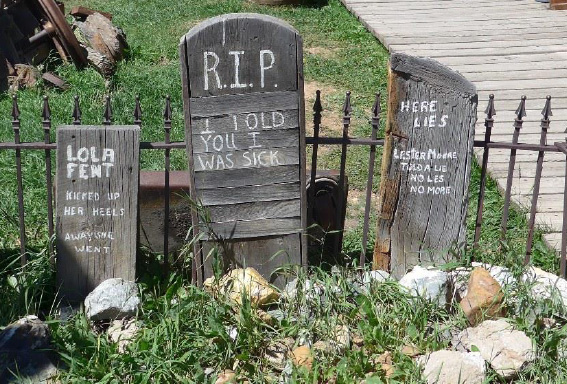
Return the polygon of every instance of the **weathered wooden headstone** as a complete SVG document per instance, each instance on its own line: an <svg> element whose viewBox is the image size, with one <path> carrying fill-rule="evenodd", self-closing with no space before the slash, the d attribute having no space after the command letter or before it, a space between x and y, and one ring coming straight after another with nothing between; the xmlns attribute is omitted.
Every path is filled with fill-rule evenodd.
<svg viewBox="0 0 567 384"><path fill-rule="evenodd" d="M138 196L139 174L139 126L116 126L108 127L86 126L61 126L57 132L57 182L56 193L57 279L61 294L70 301L80 301L101 282L109 278L135 279L135 270L137 243Z"/></svg>
<svg viewBox="0 0 567 384"><path fill-rule="evenodd" d="M252 14L229 14L207 20L191 30L182 38L180 43L187 149L191 174L191 197L202 204L207 217L193 210L193 222L197 224L202 240L216 240L221 239L224 267L253 266L269 280L274 270L286 263L300 264L305 261L306 244L303 239L306 219L305 184L305 149L302 56L302 41L297 31L283 21L268 16ZM213 272L206 253L197 242L195 247L197 280L201 281Z"/></svg>
<svg viewBox="0 0 567 384"><path fill-rule="evenodd" d="M415 265L439 265L449 259L451 254L462 247L465 241L465 223L476 118L477 98L475 86L459 74L433 60L413 57L402 54L393 54L390 60L388 115L382 169L378 215L377 237L374 254L374 268L388 269L398 278Z"/></svg>

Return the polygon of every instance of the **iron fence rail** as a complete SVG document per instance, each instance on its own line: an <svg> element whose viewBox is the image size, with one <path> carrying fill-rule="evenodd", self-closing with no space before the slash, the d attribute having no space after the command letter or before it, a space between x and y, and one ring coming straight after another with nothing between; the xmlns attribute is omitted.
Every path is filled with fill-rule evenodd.
<svg viewBox="0 0 567 384"><path fill-rule="evenodd" d="M520 143L519 139L525 116L525 95L521 99L516 113L512 142L493 142L491 138L496 113L494 95L490 95L486 111L484 140L474 140L474 147L483 149L481 164L481 176L477 206L473 249L478 247L481 232L490 149L510 149L510 154L504 199L504 206L500 229L502 241L506 235L514 171L517 151L529 151L538 153L534 188L532 193L528 229L528 235L524 263L530 263L535 227L535 220L545 153L550 152L560 152L565 154L567 163L567 143L547 144L547 133L550 127L551 105L551 97L547 97L542 113L540 140L539 144ZM339 186L341 191L346 175L346 159L349 146L369 146L368 175L366 186L362 240L362 249L359 261L361 265L366 262L373 181L375 165L376 147L384 145L384 138L378 138L380 123L380 95L376 94L375 101L370 114L371 138L356 138L348 136L351 123L351 110L350 91L346 95L342 111L342 137L320 137L320 131L322 115L321 92L317 91L313 109L313 121L314 133L312 137L306 137L306 144L312 146L310 185L314 187L317 170L318 149L320 145L336 145L341 147L339 174ZM50 141L52 125L49 99L44 96L42 111L42 127L44 134L44 140L35 142L21 142L20 137L21 122L17 97L14 95L12 103L12 128L14 136L14 142L0 142L0 150L14 150L15 154L21 263L24 267L26 261L25 210L23 196L23 174L21 152L27 150L35 150L44 151L45 171L47 193L48 233L51 238L54 234L52 160L50 151L57 150L57 144ZM185 149L185 141L171 141L172 113L170 97L166 96L163 116L163 141L151 142L140 142L140 150L164 150L164 221L163 229L164 269L168 271L169 240L168 226L170 215L170 174L171 170L170 151L174 149ZM567 169L566 166L561 253L561 275L565 276L567 272ZM113 125L112 99L107 95L101 124L108 126ZM72 119L72 125L82 125L82 116L79 97L75 96L74 101ZM143 123L140 99L136 97L133 115L133 123L141 127ZM341 213L347 207L339 206L336 212L338 225ZM315 187L309 190L309 201L314 202ZM309 205L309 215L313 218L313 204ZM335 247L336 253L341 251ZM339 198L340 205L343 199Z"/></svg>

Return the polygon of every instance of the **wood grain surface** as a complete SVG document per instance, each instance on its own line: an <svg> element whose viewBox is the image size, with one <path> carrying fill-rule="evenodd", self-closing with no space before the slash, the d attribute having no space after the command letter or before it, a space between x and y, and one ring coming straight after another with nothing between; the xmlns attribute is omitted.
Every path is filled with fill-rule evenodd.
<svg viewBox="0 0 567 384"><path fill-rule="evenodd" d="M390 60L388 114L380 191L377 240L375 247L374 262L376 268L389 268L395 277L400 277L415 265L439 265L448 261L453 251L463 249L466 230L465 224L468 202L468 189L473 152L474 128L476 120L477 98L475 87L462 76L430 59L417 58L401 54L393 54Z"/></svg>
<svg viewBox="0 0 567 384"><path fill-rule="evenodd" d="M87 126L63 126L58 128L57 133L56 227L57 241L57 282L62 296L71 301L82 301L88 293L104 280L117 277L132 281L135 277L137 242L139 167L139 126L115 126L109 127Z"/></svg>
<svg viewBox="0 0 567 384"><path fill-rule="evenodd" d="M180 41L184 90L184 103L188 157L192 183L191 196L205 209L194 213L194 222L201 224L196 228L203 240L218 239L224 242L253 243L261 240L265 249L263 237L272 237L285 251L300 250L298 254L289 253L297 264L303 264L305 248L299 243L304 235L306 217L305 186L305 141L302 60L302 41L298 33L283 21L268 16L251 14L232 14L217 17L206 21L191 30ZM265 256L253 251L251 255L235 255L236 258L248 257L250 265L260 264ZM238 246L233 244L231 249L254 249L254 245ZM201 255L200 265L206 260L198 244L195 253ZM206 270L197 266L201 275Z"/></svg>
<svg viewBox="0 0 567 384"><path fill-rule="evenodd" d="M484 137L484 112L489 94L495 94L496 117L492 135L493 141L510 141L513 129L514 112L517 108L522 94L527 96L528 117L522 130L538 132L520 135L520 142L539 143L539 120L546 96L552 95L553 117L551 123L549 142L564 141L564 131L567 121L564 116L567 109L567 85L564 80L567 69L567 12L550 10L550 4L527 0L483 0L479 1L461 0L438 1L394 0L341 0L391 53L397 52L435 58L442 63L459 72L477 87L479 98L478 118L476 128L477 137ZM534 180L514 179L513 185L524 192L512 196L514 202L526 208L525 202L529 201ZM503 162L503 157L494 160L491 154L488 165L489 174L497 181L500 188L505 189L506 183L505 175L492 169L495 162ZM541 186L554 185L563 183L559 177L545 174L548 158L546 154ZM555 224L544 229L554 232L545 238L554 240L549 244L555 248L562 226ZM561 201L561 192L556 192L555 199ZM504 159L509 159L509 149Z"/></svg>

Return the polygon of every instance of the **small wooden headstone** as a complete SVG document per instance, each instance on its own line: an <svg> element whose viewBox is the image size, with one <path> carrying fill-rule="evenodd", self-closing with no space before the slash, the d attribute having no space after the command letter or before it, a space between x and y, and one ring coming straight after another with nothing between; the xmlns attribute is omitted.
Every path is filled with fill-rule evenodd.
<svg viewBox="0 0 567 384"><path fill-rule="evenodd" d="M57 254L57 280L62 296L73 302L81 300L101 282L110 278L122 278L131 281L135 280L135 270L137 243L138 195L139 177L139 126L116 126L108 127L86 126L61 126L57 132L56 236Z"/></svg>
<svg viewBox="0 0 567 384"><path fill-rule="evenodd" d="M389 270L397 278L416 265L439 265L449 260L453 252L460 250L464 245L466 228L465 223L468 201L468 190L473 151L474 137L478 101L475 86L459 74L431 59L416 58L402 54L393 54L390 60L388 113L379 200L377 237L374 254L374 268Z"/></svg>
<svg viewBox="0 0 567 384"><path fill-rule="evenodd" d="M305 184L305 149L302 59L302 41L297 31L283 21L268 16L252 14L230 14L209 19L191 30L182 38L180 43L187 149L191 174L191 197L203 206L203 211L193 210L193 223L199 223L196 233L200 232L201 240L221 240L224 268L246 266L255 267L265 277L273 281L272 271L286 263L301 264L305 261L306 244L303 239L306 219ZM195 248L197 281L211 275L211 262L197 241Z"/></svg>

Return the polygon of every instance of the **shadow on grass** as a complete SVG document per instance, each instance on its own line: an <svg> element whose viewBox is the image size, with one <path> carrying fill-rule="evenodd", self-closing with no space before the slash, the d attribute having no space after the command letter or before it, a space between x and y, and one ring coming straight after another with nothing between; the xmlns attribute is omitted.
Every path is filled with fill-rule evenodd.
<svg viewBox="0 0 567 384"><path fill-rule="evenodd" d="M328 5L328 0L300 0L298 5L301 7L308 8L321 8L327 5Z"/></svg>

